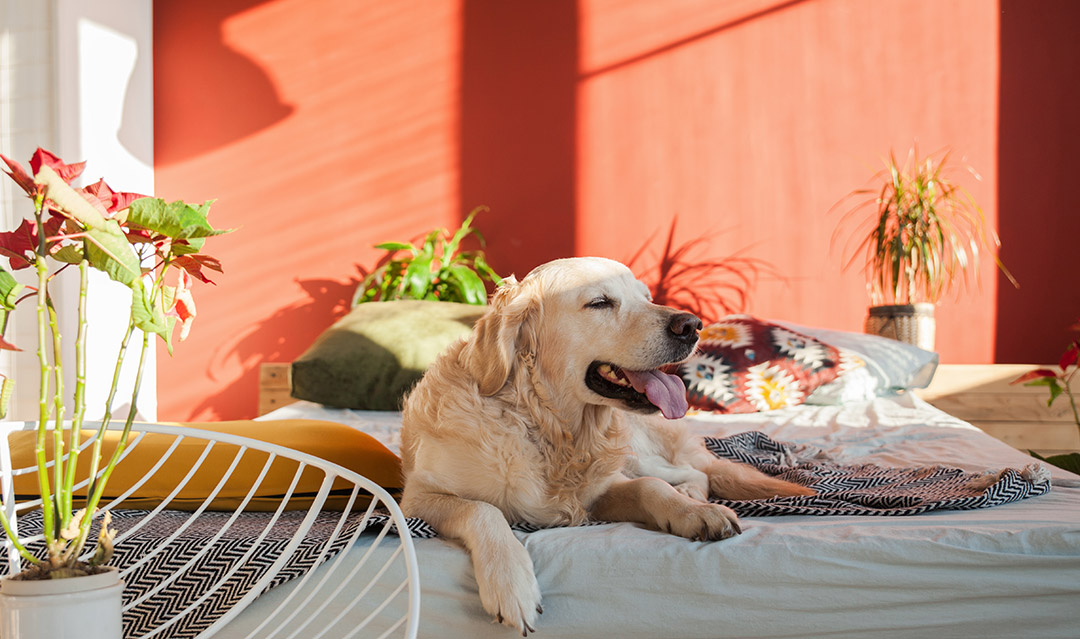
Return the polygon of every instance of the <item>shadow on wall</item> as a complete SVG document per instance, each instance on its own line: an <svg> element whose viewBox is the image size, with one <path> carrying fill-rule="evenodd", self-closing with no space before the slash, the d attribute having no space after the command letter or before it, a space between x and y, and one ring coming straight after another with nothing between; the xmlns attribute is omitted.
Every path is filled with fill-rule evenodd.
<svg viewBox="0 0 1080 639"><path fill-rule="evenodd" d="M998 228L1002 243L1000 255L1022 286L1016 290L999 274L995 360L999 363L1056 363L1069 339L1068 327L1080 316L1080 275L1077 270L1076 253L1080 229L1072 177L1080 172L1080 160L1075 151L1080 142L1080 123L1075 116L1080 97L1080 86L1075 81L1075 70L1080 64L1080 51L1073 32L1080 17L1080 4L1067 0L1030 3L1019 0L1002 0L1000 31L1001 50L1000 71L998 179Z"/></svg>
<svg viewBox="0 0 1080 639"><path fill-rule="evenodd" d="M294 110L293 106L283 103L274 84L261 67L228 44L225 32L229 18L263 3L267 0L222 0L207 4L202 10L210 19L186 22L188 29L170 29L169 3L154 2L154 38L159 48L180 48L168 40L180 37L185 38L183 49L193 53L183 59L154 60L154 90L155 118L168 117L171 112L183 111L186 119L195 118L201 126L182 130L182 134L155 139L155 163L160 166L175 163L209 152L268 127L290 116ZM176 129L154 126L159 135L166 135ZM204 73L203 69L214 69L214 73ZM198 86L197 92L184 88Z"/></svg>
<svg viewBox="0 0 1080 639"><path fill-rule="evenodd" d="M492 213L481 220L490 263L502 274L516 273L520 277L543 261L575 255L576 203L576 144L578 60L578 0L552 0L545 2L506 2L502 0L465 0L463 7L460 116L460 219L477 205L487 205Z"/></svg>
<svg viewBox="0 0 1080 639"><path fill-rule="evenodd" d="M344 282L323 279L297 280L297 284L308 298L303 302L282 308L223 347L206 372L207 378L214 379L216 370L222 370L221 361L236 358L244 373L204 399L188 413L197 416L202 420L235 419L235 397L250 395L250 390L258 387L260 365L264 363L292 362L332 323L347 313L353 295L362 278L355 277ZM276 336L272 348L267 348L266 335ZM257 410L252 407L244 412L254 416ZM226 416L222 411L231 411Z"/></svg>

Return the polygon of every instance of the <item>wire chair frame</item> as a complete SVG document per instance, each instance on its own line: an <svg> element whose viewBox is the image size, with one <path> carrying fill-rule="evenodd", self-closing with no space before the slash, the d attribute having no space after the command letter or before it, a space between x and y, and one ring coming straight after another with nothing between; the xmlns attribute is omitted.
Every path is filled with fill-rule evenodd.
<svg viewBox="0 0 1080 639"><path fill-rule="evenodd" d="M319 518L337 517L328 536L319 539L317 556L282 602L247 636L252 638L321 637L355 637L369 628L370 622L379 617L379 637L398 636L415 639L419 622L420 586L416 553L404 515L391 494L365 476L307 453L246 437L181 426L135 423L118 467L139 448L149 434L170 439L158 459L120 494L99 504L99 512L127 508L124 504L170 460L181 444L202 446L196 458L171 491L134 524L118 533L114 544L119 550L126 540L150 525L168 521L169 506L198 472L221 474L217 483L195 508L185 508L183 521L153 549L120 568L120 578L127 581L204 516L226 517L220 508L208 512L245 457L266 458L250 487L214 535L180 567L140 595L124 602L125 612L156 597L167 597L170 584L199 569L201 561L216 548L226 531L242 519L276 461L297 466L285 493L273 511L258 520L263 530L225 573L217 576L194 601L149 631L124 635L143 639L174 636L169 632L183 620L199 619L209 599L221 590L228 590L230 576L248 569L257 549L263 567L270 559L260 545L277 525L291 525L299 513L284 521L283 514L294 499L301 499L306 511L273 561L246 593L215 621L196 635L196 639L209 639L241 614L282 572L305 540L311 553L311 539L305 539ZM15 432L36 430L37 422L0 422L0 498L12 529L19 532L19 517L41 507L40 497L16 503L14 480L17 476L37 473L37 466L13 468L10 437ZM333 619L326 621L324 610L331 600L347 588L354 596ZM24 568L18 552L5 534L6 574L15 574ZM317 494L299 496L296 490L302 475L316 473ZM362 534L376 530L360 559L348 552ZM349 493L341 513L324 511L332 490L336 496ZM220 469L206 463L212 451L221 459L223 449L229 464ZM97 431L99 423L86 422L82 432ZM44 539L38 535L20 539L25 544ZM75 490L89 486L89 478L82 478ZM108 431L122 431L122 424L109 424ZM361 515L357 505L371 496ZM93 443L94 436L79 445L82 450ZM380 616L392 603L394 612ZM335 557L330 557L333 547L339 548ZM401 617L391 616L404 607ZM373 519L376 509L384 516ZM321 628L310 627L317 619ZM353 528L345 535L347 523Z"/></svg>

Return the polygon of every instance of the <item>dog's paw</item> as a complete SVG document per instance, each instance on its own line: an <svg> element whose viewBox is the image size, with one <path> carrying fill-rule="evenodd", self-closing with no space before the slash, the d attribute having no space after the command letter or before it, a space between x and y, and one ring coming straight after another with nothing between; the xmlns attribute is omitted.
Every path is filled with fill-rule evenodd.
<svg viewBox="0 0 1080 639"><path fill-rule="evenodd" d="M703 502L708 501L708 486L707 479L701 483L690 481L674 485L674 488L680 493L692 499Z"/></svg>
<svg viewBox="0 0 1080 639"><path fill-rule="evenodd" d="M706 503L697 503L688 505L666 521L658 522L664 531L695 541L712 541L725 539L742 533L737 515L729 508L718 504Z"/></svg>
<svg viewBox="0 0 1080 639"><path fill-rule="evenodd" d="M493 616L495 621L515 629L525 636L535 631L538 615L543 613L540 590L535 577L532 563L527 551L523 546L518 545L502 556L482 563L482 567L475 564L480 597L484 609Z"/></svg>

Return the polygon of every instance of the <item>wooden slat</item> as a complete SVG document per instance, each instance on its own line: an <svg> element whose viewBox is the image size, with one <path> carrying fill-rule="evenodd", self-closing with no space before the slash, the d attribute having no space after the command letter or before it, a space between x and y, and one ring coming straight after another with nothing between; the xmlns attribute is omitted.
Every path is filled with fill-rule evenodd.
<svg viewBox="0 0 1080 639"><path fill-rule="evenodd" d="M291 397L291 384L290 377L291 365L287 363L263 363L260 367L258 398L258 415L263 415L276 409L295 402L295 398Z"/></svg>
<svg viewBox="0 0 1080 639"><path fill-rule="evenodd" d="M1039 368L1056 369L1056 365L1008 364L976 365L943 365L939 366L929 387L916 392L929 402L931 398L958 393L999 393L1003 392L1033 395L1046 398L1048 394L1046 387L1029 387L1022 384L1012 385L1011 382L1027 372ZM1080 374L1072 381L1071 388L1076 392L1080 392Z"/></svg>
<svg viewBox="0 0 1080 639"><path fill-rule="evenodd" d="M1042 423L999 421L973 421L971 423L987 433L1020 450L1053 451L1067 451L1080 450L1080 432L1074 422L1046 422Z"/></svg>
<svg viewBox="0 0 1080 639"><path fill-rule="evenodd" d="M1080 451L1080 434L1067 397L1060 397L1048 407L1049 392L1047 388L1012 385L1012 381L1029 371L1038 368L1056 368L1052 365L995 364L991 365L940 365L929 388L916 391L919 396L941 410L969 422L995 437L1021 450L1034 450L1042 454L1063 452ZM1080 375L1071 384L1075 394L1080 395Z"/></svg>

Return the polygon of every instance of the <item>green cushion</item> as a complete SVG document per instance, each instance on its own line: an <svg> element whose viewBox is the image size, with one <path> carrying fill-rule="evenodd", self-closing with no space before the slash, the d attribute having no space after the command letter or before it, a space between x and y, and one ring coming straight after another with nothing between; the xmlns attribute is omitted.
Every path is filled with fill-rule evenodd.
<svg viewBox="0 0 1080 639"><path fill-rule="evenodd" d="M364 302L326 330L291 366L292 397L335 407L369 410L401 410L401 396L414 386L439 353L460 337L467 335L487 307L446 302L417 301Z"/></svg>

